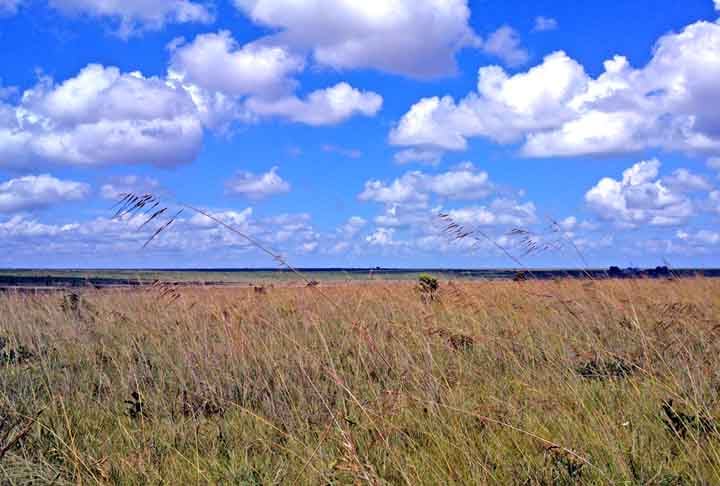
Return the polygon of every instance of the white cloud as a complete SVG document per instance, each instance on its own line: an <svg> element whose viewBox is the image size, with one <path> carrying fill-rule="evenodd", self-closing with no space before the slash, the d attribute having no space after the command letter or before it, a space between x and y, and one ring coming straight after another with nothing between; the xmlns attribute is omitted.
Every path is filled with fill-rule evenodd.
<svg viewBox="0 0 720 486"><path fill-rule="evenodd" d="M354 115L374 116L381 108L383 101L381 96L373 92L364 92L354 88L345 82L341 82L334 86L324 89L312 91L304 101L296 96L288 96L275 99L250 98L247 103L247 107L253 112L262 116L279 116L287 118L293 121L316 126L337 124Z"/></svg>
<svg viewBox="0 0 720 486"><path fill-rule="evenodd" d="M303 59L291 53L282 46L270 46L257 43L251 43L239 46L228 31L198 35L190 44L175 44L171 46L172 56L169 69L171 78L180 80L184 83L195 85L203 89L235 96L258 94L265 96L273 94L281 94L293 89L295 83L290 77L305 68Z"/></svg>
<svg viewBox="0 0 720 486"><path fill-rule="evenodd" d="M400 243L394 240L393 236L395 232L395 228L384 228L380 227L375 230L372 234L368 235L365 239L368 244L372 246L388 247L395 246L399 245Z"/></svg>
<svg viewBox="0 0 720 486"><path fill-rule="evenodd" d="M226 189L228 193L243 196L252 199L262 199L270 196L290 192L290 184L281 178L277 173L279 167L272 167L268 173L256 174L249 172L240 172L234 177L226 183Z"/></svg>
<svg viewBox="0 0 720 486"><path fill-rule="evenodd" d="M694 203L683 193L694 188L686 186L670 188L663 180L657 179L661 163L655 159L638 163L623 172L622 180L604 178L586 193L585 199L591 209L595 211L600 218L612 221L621 226L630 227L646 224L661 226L681 224L689 219L695 212Z"/></svg>
<svg viewBox="0 0 720 486"><path fill-rule="evenodd" d="M714 0L715 8L716 10L720 11L720 0Z"/></svg>
<svg viewBox="0 0 720 486"><path fill-rule="evenodd" d="M702 176L695 174L684 168L681 168L674 171L672 175L663 178L662 182L672 190L680 192L701 191L709 191L712 187L710 183Z"/></svg>
<svg viewBox="0 0 720 486"><path fill-rule="evenodd" d="M394 145L423 146L449 150L465 150L468 137L484 136L500 142L511 142L519 140L527 131L549 129L572 117L572 111L565 106L571 99L585 89L587 81L583 67L563 53L556 53L547 57L541 65L533 67L527 72L509 77L499 65L479 68L478 93L469 95L457 104L450 96L425 98L416 103L391 132L390 140Z"/></svg>
<svg viewBox="0 0 720 486"><path fill-rule="evenodd" d="M132 193L139 194L156 192L159 188L160 184L156 179L148 177L142 177L135 175L129 175L127 176L117 177L113 178L110 182L101 186L100 190L100 194L104 199L113 200L118 200L122 198L124 194Z"/></svg>
<svg viewBox="0 0 720 486"><path fill-rule="evenodd" d="M557 222L558 227L564 231L572 231L578 225L578 221L576 217L571 216Z"/></svg>
<svg viewBox="0 0 720 486"><path fill-rule="evenodd" d="M349 218L347 222L338 229L338 231L343 237L348 238L352 238L356 236L368 222L363 218L358 216L354 216Z"/></svg>
<svg viewBox="0 0 720 486"><path fill-rule="evenodd" d="M163 80L153 77L148 78L137 72L121 73L117 68L91 64L86 67L75 77L57 85L50 78L42 78L36 86L24 92L18 105L0 104L0 165L19 168L24 168L47 164L90 166L105 164L125 164L148 163L160 166L171 166L192 161L200 151L203 135L202 125L191 97L182 89L169 85Z"/></svg>
<svg viewBox="0 0 720 486"><path fill-rule="evenodd" d="M118 24L117 35L126 38L146 30L159 30L169 23L185 23L190 22L209 23L214 21L214 16L208 7L200 3L187 0L50 0L51 6L66 14L79 14L110 18Z"/></svg>
<svg viewBox="0 0 720 486"><path fill-rule="evenodd" d="M40 261L52 262L81 260L86 264L97 264L96 262L117 262L121 259L136 258L139 264L159 255L165 258L170 257L175 261L181 256L187 261L193 258L200 264L214 258L218 261L232 262L239 254L255 251L253 247L243 238L219 226L205 216L185 213L139 254L139 250L147 239L164 221L152 223L139 230L139 226L146 220L142 215L125 220L102 217L84 221L50 224L18 215L0 221L0 239L7 250L0 258L6 264L20 265ZM314 242L319 242L319 235L313 230L307 215L285 215L281 218L254 219L252 207L241 210L231 210L209 211L212 215L278 251L288 251L298 254L307 252Z"/></svg>
<svg viewBox="0 0 720 486"><path fill-rule="evenodd" d="M474 226L510 225L517 227L525 227L536 222L537 220L535 205L531 202L521 204L512 199L496 199L488 206L476 206L454 209L447 211L452 220L461 225Z"/></svg>
<svg viewBox="0 0 720 486"><path fill-rule="evenodd" d="M73 224L63 225L49 225L37 222L36 220L29 220L21 215L16 215L5 221L0 223L0 233L7 245L9 239L14 238L42 237L51 236L55 236L62 232L69 232L77 229L77 225Z"/></svg>
<svg viewBox="0 0 720 486"><path fill-rule="evenodd" d="M294 0L234 0L236 6L258 24L279 29L273 41L311 51L316 62L338 69L368 68L419 77L427 77L450 74L456 70L455 55L460 48L477 44L478 40L469 24L470 10L466 0L371 0L362 2L329 0L317 0L301 2Z"/></svg>
<svg viewBox="0 0 720 486"><path fill-rule="evenodd" d="M526 156L541 157L618 153L657 148L669 150L720 152L720 115L714 108L720 98L720 24L701 21L688 26L682 32L668 34L660 38L647 65L639 69L633 68L625 57L619 56L605 62L605 71L595 79L588 76L583 67L560 51L546 57L542 63L525 72L510 76L496 65L479 69L478 90L458 102L449 97L424 98L416 103L391 132L390 139L393 144L452 150L464 150L470 137L486 137L501 143L525 142L521 150Z"/></svg>
<svg viewBox="0 0 720 486"><path fill-rule="evenodd" d="M720 244L720 233L703 229L704 230L699 230L694 233L689 233L683 230L678 230L675 236L679 239L696 245L716 245Z"/></svg>
<svg viewBox="0 0 720 486"><path fill-rule="evenodd" d="M239 212L231 210L225 211L214 211L209 214L227 224L239 229L247 229L248 224L253 213L253 208L247 208ZM196 213L187 221L189 225L200 228L210 228L214 227L218 224L210 218L202 214Z"/></svg>
<svg viewBox="0 0 720 486"><path fill-rule="evenodd" d="M527 50L522 47L518 33L512 28L508 26L503 26L491 34L485 41L482 46L484 51L501 59L507 65L513 67L523 65L528 61L529 57Z"/></svg>
<svg viewBox="0 0 720 486"><path fill-rule="evenodd" d="M0 213L8 213L43 208L65 201L76 201L86 198L90 191L90 187L83 183L59 179L47 174L25 176L0 183Z"/></svg>
<svg viewBox="0 0 720 486"><path fill-rule="evenodd" d="M305 64L303 57L291 52L286 46L265 42L264 39L240 46L227 30L216 33L199 35L190 44L185 44L183 39L177 39L169 45L172 56L167 78L173 83L182 86L191 96L205 124L211 128L224 129L231 123L238 120L252 122L264 117L276 116L311 125L329 125L339 123L355 115L374 116L382 107L382 97L375 93L361 91L344 82L309 93L306 99L300 99L294 92L299 83L293 76L303 71Z"/></svg>
<svg viewBox="0 0 720 486"><path fill-rule="evenodd" d="M0 0L0 16L9 15L13 15L17 12L22 0Z"/></svg>
<svg viewBox="0 0 720 486"><path fill-rule="evenodd" d="M720 171L720 157L713 157L708 159L706 165L710 168L715 170Z"/></svg>
<svg viewBox="0 0 720 486"><path fill-rule="evenodd" d="M470 164L465 164L455 169L433 175L417 171L408 172L390 183L386 183L378 180L366 181L364 191L358 196L360 200L378 202L391 205L397 203L425 204L431 195L454 200L467 200L480 199L488 196L494 189L494 185L490 182L487 172L477 170Z"/></svg>
<svg viewBox="0 0 720 486"><path fill-rule="evenodd" d="M533 30L537 32L541 32L555 30L558 28L558 21L554 18L542 16L538 16L535 20L535 24Z"/></svg>

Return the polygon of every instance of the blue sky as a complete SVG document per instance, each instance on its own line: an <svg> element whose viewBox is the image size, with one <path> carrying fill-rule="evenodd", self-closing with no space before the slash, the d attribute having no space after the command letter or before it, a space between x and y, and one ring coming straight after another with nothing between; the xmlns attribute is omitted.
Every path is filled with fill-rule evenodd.
<svg viewBox="0 0 720 486"><path fill-rule="evenodd" d="M277 250L298 266L490 267L516 266L495 245L502 245L533 267L581 266L578 249L589 266L630 265L720 266L720 100L720 4L711 0L608 2L464 0L214 0L0 0L0 261L2 267L266 267L274 264L239 238L188 212L146 249L140 248L153 227L138 228L138 219L112 220L111 205L125 191L156 193L171 205L186 203L198 205ZM440 213L483 235L479 240L450 241L443 231ZM525 256L522 240L511 233L517 227L528 231L533 242L553 249Z"/></svg>

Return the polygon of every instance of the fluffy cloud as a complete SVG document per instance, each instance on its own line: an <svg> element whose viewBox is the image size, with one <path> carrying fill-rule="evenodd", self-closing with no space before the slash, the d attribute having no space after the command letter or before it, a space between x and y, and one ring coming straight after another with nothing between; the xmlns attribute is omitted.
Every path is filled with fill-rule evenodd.
<svg viewBox="0 0 720 486"><path fill-rule="evenodd" d="M365 240L369 245L373 246L388 247L393 246L397 246L402 243L394 240L393 236L395 232L395 228L384 228L380 227L382 228L377 228L374 232L367 236L366 236Z"/></svg>
<svg viewBox="0 0 720 486"><path fill-rule="evenodd" d="M311 50L316 62L339 69L358 68L373 68L389 72L420 77L428 77L449 74L456 70L455 54L463 47L477 44L477 38L469 25L470 11L466 0L375 0L362 2L327 0L316 0L301 2L294 0L235 0L235 4L255 22L279 30L275 37L277 42Z"/></svg>
<svg viewBox="0 0 720 486"><path fill-rule="evenodd" d="M706 187L699 187L694 176L683 170L676 171L673 176L665 179L657 179L661 163L655 159L638 163L623 172L622 180L603 178L586 193L585 199L588 205L600 218L612 221L621 226L630 227L645 224L660 226L681 224L688 220L695 212L695 207L691 199L685 193Z"/></svg>
<svg viewBox="0 0 720 486"><path fill-rule="evenodd" d="M141 215L128 219L111 219L104 217L69 223L45 223L20 215L13 216L6 220L0 220L0 237L7 251L0 258L4 264L19 266L32 262L82 261L86 264L117 262L121 259L135 258L136 264L170 257L173 262L181 255L185 261L194 261L199 265L211 259L228 263L230 259L254 250L247 240L221 227L202 215L185 213L144 251L138 254L138 250L162 221L139 228L146 218ZM286 251L298 254L306 252L313 242L318 242L319 236L313 229L307 215L285 215L281 218L256 219L251 208L238 211L234 210L212 211L213 216L279 251Z"/></svg>
<svg viewBox="0 0 720 486"><path fill-rule="evenodd" d="M716 10L720 11L720 0L714 0L715 8Z"/></svg>
<svg viewBox="0 0 720 486"><path fill-rule="evenodd" d="M290 79L292 75L302 70L304 66L303 59L287 51L284 47L263 45L258 43L251 43L239 46L228 31L198 35L190 44L182 44L178 42L171 46L172 57L169 69L171 73L170 77L178 79L206 90L220 92L235 96L254 94L268 96L274 93L284 93L293 88L295 83Z"/></svg>
<svg viewBox="0 0 720 486"><path fill-rule="evenodd" d="M648 64L640 69L633 68L625 57L619 56L605 62L605 71L595 79L588 76L583 67L560 51L546 57L542 63L525 72L511 76L498 66L483 67L479 71L478 90L458 102L449 97L423 99L416 103L391 132L389 141L398 145L432 147L450 150L464 150L470 137L486 137L501 143L524 142L522 151L526 156L541 157L617 153L653 148L672 150L720 152L720 117L711 100L720 100L720 85L716 81L720 75L720 23L698 22L677 33L667 34L659 39Z"/></svg>
<svg viewBox="0 0 720 486"><path fill-rule="evenodd" d="M683 168L675 170L672 175L663 178L662 181L666 186L672 190L680 192L701 191L709 191L712 187L710 183L703 177L693 173L686 169Z"/></svg>
<svg viewBox="0 0 720 486"><path fill-rule="evenodd" d="M16 13L20 4L22 0L0 0L0 16L7 15L12 15Z"/></svg>
<svg viewBox="0 0 720 486"><path fill-rule="evenodd" d="M20 168L48 164L91 166L105 164L149 163L160 166L170 166L192 161L200 151L203 135L203 128L193 101L186 91L155 77L145 77L138 72L122 73L116 68L90 64L75 77L57 85L50 78L44 78L34 87L24 92L18 105L0 104L0 165Z"/></svg>
<svg viewBox="0 0 720 486"><path fill-rule="evenodd" d="M279 116L287 118L293 121L317 126L335 124L357 114L367 116L374 116L382 106L383 100L381 96L373 92L364 92L354 88L344 81L332 87L311 92L304 101L296 96L289 96L273 99L252 98L248 100L247 105L252 112L262 116Z"/></svg>
<svg viewBox="0 0 720 486"><path fill-rule="evenodd" d="M538 16L535 20L535 24L533 30L537 32L541 32L554 30L558 28L558 21L554 18L542 16Z"/></svg>
<svg viewBox="0 0 720 486"><path fill-rule="evenodd" d="M240 172L233 178L226 183L226 189L229 194L240 195L254 200L261 199L274 195L290 192L290 184L281 178L277 173L279 167L272 167L269 172L261 174L254 174L250 172Z"/></svg>
<svg viewBox="0 0 720 486"><path fill-rule="evenodd" d="M446 213L457 223L470 228L489 228L526 227L537 222L536 209L532 202L519 202L511 197L500 196L485 204L474 204L462 207L442 207L460 201L478 201L501 191L490 181L487 173L478 170L467 162L449 171L433 174L417 171L408 172L390 182L371 180L366 182L363 192L358 196L360 200L383 204L383 211L372 220L376 226L362 241L366 246L397 250L442 251L471 250L477 243L473 238L451 244L443 230L447 224L440 217L440 213ZM358 246L346 242L342 247L358 251Z"/></svg>
<svg viewBox="0 0 720 486"><path fill-rule="evenodd" d="M354 216L349 218L347 222L339 228L339 231L344 237L349 238L355 237L368 222L363 218L358 216Z"/></svg>
<svg viewBox="0 0 720 486"><path fill-rule="evenodd" d="M454 200L467 200L480 199L488 196L494 189L494 185L490 182L487 172L477 170L470 164L465 164L455 169L433 175L417 171L408 172L390 183L386 183L378 180L372 180L365 183L364 191L358 196L360 200L380 202L385 204L404 203L422 204L428 201L431 195Z"/></svg>
<svg viewBox="0 0 720 486"><path fill-rule="evenodd" d="M489 36L483 44L483 50L487 53L495 56L499 58L507 65L513 67L525 64L529 58L527 50L523 48L518 34L515 30L508 26L503 26Z"/></svg>
<svg viewBox="0 0 720 486"><path fill-rule="evenodd" d="M374 116L382 107L382 97L375 93L361 91L343 82L331 87L311 92L304 100L293 94L299 83L292 77L305 69L304 59L283 46L261 41L239 45L226 30L216 33L200 35L186 45L182 39L174 41L170 46L172 57L168 71L168 79L184 88L191 96L205 124L214 128L223 128L235 120L254 121L262 117L276 116L311 125L327 125L339 123L355 115Z"/></svg>
<svg viewBox="0 0 720 486"><path fill-rule="evenodd" d="M500 198L495 200L488 206L474 206L449 210L447 213L456 223L472 227L502 225L508 225L518 227L525 227L537 221L536 210L535 206L532 202L520 203L512 199L504 199Z"/></svg>
<svg viewBox="0 0 720 486"><path fill-rule="evenodd" d="M109 17L118 23L117 34L126 38L145 30L158 30L168 23L183 23L190 22L209 23L214 20L214 15L204 4L187 0L50 0L51 6L66 14L81 14L99 17Z"/></svg>
<svg viewBox="0 0 720 486"><path fill-rule="evenodd" d="M303 68L303 61L278 47L255 45L238 46L226 32L201 36L187 46L175 43L167 78L147 77L138 72L124 73L117 68L90 63L75 76L59 84L44 76L34 87L23 92L16 103L0 102L0 167L27 168L49 165L95 166L109 164L150 164L158 166L173 166L193 161L201 150L205 128L223 130L235 121L254 121L263 116L277 116L312 125L336 124L354 115L374 116L382 106L382 98L375 93L360 91L345 83L312 92L303 101L291 93L297 84L289 76Z"/></svg>
<svg viewBox="0 0 720 486"><path fill-rule="evenodd" d="M498 66L483 67L479 69L478 91L457 103L450 97L435 97L423 99L416 103L391 132L389 141L396 145L421 146L452 150L464 150L467 145L467 137L484 136L499 142L515 142L529 131L549 129L572 117L572 112L566 106L572 98L583 91L586 85L583 67L563 53L556 53L547 57L541 65L534 67L527 72L510 77Z"/></svg>
<svg viewBox="0 0 720 486"><path fill-rule="evenodd" d="M133 193L137 194L154 193L159 189L160 185L156 179L148 177L142 177L134 175L127 175L129 176L115 177L108 183L101 186L100 193L101 197L110 200L118 200L122 198L124 194Z"/></svg>
<svg viewBox="0 0 720 486"><path fill-rule="evenodd" d="M35 220L29 220L20 215L16 215L5 221L0 223L0 236L2 236L6 244L10 243L10 239L23 239L35 237L39 237L56 236L61 233L73 231L77 229L77 224L57 225L49 225L41 223Z"/></svg>
<svg viewBox="0 0 720 486"><path fill-rule="evenodd" d="M699 230L693 233L689 233L683 230L678 230L676 234L677 238L683 241L688 242L694 245L709 246L720 245L720 233L708 230Z"/></svg>
<svg viewBox="0 0 720 486"><path fill-rule="evenodd" d="M10 213L47 207L60 202L81 200L88 196L90 189L87 184L77 182L57 179L49 174L25 176L0 183L0 213Z"/></svg>
<svg viewBox="0 0 720 486"><path fill-rule="evenodd" d="M241 230L246 230L253 214L253 208L247 208L241 211L235 211L231 210L225 211L219 211L211 212L212 216L220 220L229 225ZM202 214L196 213L188 220L188 225L198 228L210 228L214 227L218 224L210 218Z"/></svg>

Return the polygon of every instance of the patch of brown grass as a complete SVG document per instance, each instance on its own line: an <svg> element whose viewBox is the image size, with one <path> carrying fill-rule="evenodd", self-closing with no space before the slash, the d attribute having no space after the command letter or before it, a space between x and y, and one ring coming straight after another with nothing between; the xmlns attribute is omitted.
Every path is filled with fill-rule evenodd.
<svg viewBox="0 0 720 486"><path fill-rule="evenodd" d="M322 295L313 287L241 288L190 288L123 291L89 291L69 300L60 295L0 295L0 333L7 351L23 349L34 359L0 362L0 416L22 421L21 433L0 461L0 476L7 482L146 484L172 483L291 484L711 484L720 482L720 444L715 419L720 417L720 339L720 281L705 279L601 281L441 282L435 299L423 299L413 284L322 285Z"/></svg>

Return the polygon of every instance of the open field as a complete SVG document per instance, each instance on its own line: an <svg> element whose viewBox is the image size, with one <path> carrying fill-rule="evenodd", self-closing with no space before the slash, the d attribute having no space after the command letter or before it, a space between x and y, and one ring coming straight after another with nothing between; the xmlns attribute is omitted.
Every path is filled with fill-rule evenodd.
<svg viewBox="0 0 720 486"><path fill-rule="evenodd" d="M0 481L4 484L276 484L657 484L716 484L720 483L720 280L697 278L664 280L477 282L441 280L437 293L422 293L412 282L274 289L186 287L165 296L159 289L82 291L78 294L0 294Z"/></svg>
<svg viewBox="0 0 720 486"><path fill-rule="evenodd" d="M346 283L356 283L381 281L390 282L402 282L413 281L428 271L439 278L465 281L478 280L512 280L520 273L529 273L533 279L580 278L607 278L612 276L607 269L534 269L530 271L519 269L399 269L377 268L338 268L334 269L301 269L302 277L288 269L175 269L138 269L134 270L102 269L69 270L55 269L0 269L0 291L17 288L32 289L60 289L80 287L110 288L119 287L134 287L152 284L157 281L185 286L189 285L230 286L253 286L257 285L302 286L309 280L335 285ZM720 269L715 268L667 270L667 266L663 268L675 277L720 277ZM633 273L626 273L627 278L665 277L664 273L651 269L631 269Z"/></svg>

